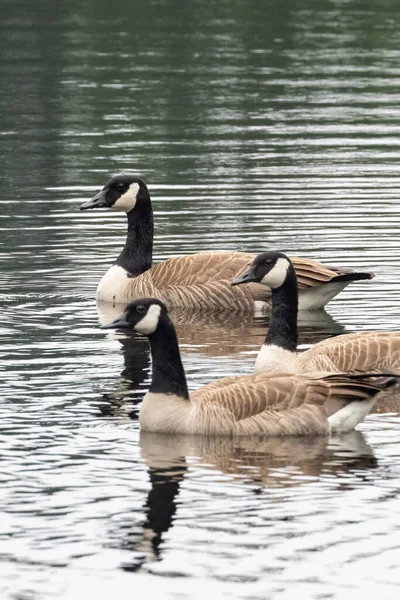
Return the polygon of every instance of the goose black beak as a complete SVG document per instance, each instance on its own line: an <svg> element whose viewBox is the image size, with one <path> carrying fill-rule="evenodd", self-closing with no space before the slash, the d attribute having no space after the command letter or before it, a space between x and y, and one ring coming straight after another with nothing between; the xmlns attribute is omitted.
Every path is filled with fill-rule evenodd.
<svg viewBox="0 0 400 600"><path fill-rule="evenodd" d="M231 286L243 284L253 282L259 282L259 278L255 275L254 269L255 268L251 267L247 269L244 272L238 276L231 282Z"/></svg>
<svg viewBox="0 0 400 600"><path fill-rule="evenodd" d="M102 190L91 199L85 202L80 206L80 210L85 210L94 208L107 207L108 205L106 199L106 191Z"/></svg>
<svg viewBox="0 0 400 600"><path fill-rule="evenodd" d="M128 321L127 316L127 312L123 312L120 316L109 323L100 327L100 329L132 329L131 325Z"/></svg>

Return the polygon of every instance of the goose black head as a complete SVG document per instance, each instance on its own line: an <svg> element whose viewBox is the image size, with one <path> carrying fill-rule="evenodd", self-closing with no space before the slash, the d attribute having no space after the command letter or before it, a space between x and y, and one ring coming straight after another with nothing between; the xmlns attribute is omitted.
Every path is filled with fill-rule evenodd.
<svg viewBox="0 0 400 600"><path fill-rule="evenodd" d="M92 199L82 204L80 209L85 210L95 208L105 208L118 209L128 213L135 208L144 207L150 203L150 196L146 185L143 180L131 174L124 174L115 175L111 178L99 193L95 195Z"/></svg>
<svg viewBox="0 0 400 600"><path fill-rule="evenodd" d="M124 312L117 318L108 324L101 326L101 329L119 329L132 330L142 334L148 336L156 331L161 318L167 315L167 310L165 305L159 300L152 298L144 298L135 300L128 304Z"/></svg>
<svg viewBox="0 0 400 600"><path fill-rule="evenodd" d="M251 282L256 282L274 289L281 287L286 280L288 272L294 269L290 260L284 253L278 252L265 252L256 256L252 264L242 273L231 282L231 285L238 285Z"/></svg>

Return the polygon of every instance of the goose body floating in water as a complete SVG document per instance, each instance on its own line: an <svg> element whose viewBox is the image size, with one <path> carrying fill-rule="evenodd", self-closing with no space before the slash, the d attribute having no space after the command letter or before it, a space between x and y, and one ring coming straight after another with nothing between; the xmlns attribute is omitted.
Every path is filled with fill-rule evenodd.
<svg viewBox="0 0 400 600"><path fill-rule="evenodd" d="M81 205L81 210L100 208L122 210L127 214L128 230L125 245L115 263L102 278L97 289L97 300L125 304L135 298L156 297L162 301L170 308L183 308L209 310L228 310L265 312L270 308L271 292L267 287L253 284L232 289L230 282L255 258L255 254L231 251L207 252L172 258L152 266L153 238L153 212L149 191L144 181L130 174L120 174L110 179L103 189L90 200ZM316 261L303 258L292 258L299 284L299 306L301 310L320 309L353 281L373 278L373 274L325 266Z"/></svg>
<svg viewBox="0 0 400 600"><path fill-rule="evenodd" d="M352 334L345 334L324 340L303 352L297 352L297 334L298 288L295 271L292 262L285 254L278 252L266 252L257 256L247 270L233 280L232 285L238 285L256 281L272 290L272 309L267 336L256 360L255 369L256 373L277 371L295 374L308 374L321 371L343 373L377 373L400 372L400 332L363 332Z"/></svg>
<svg viewBox="0 0 400 600"><path fill-rule="evenodd" d="M132 330L149 337L152 359L152 378L150 387L140 407L139 419L142 430L153 432L177 434L286 436L291 435L325 435L332 431L350 431L370 412L378 392L395 384L397 378L381 377L370 380L344 375L332 375L327 378L320 376L311 377L267 373L229 377L209 384L189 394L185 374L181 360L176 332L165 305L157 299L150 298L132 301L121 316L102 328L107 329L114 328Z"/></svg>

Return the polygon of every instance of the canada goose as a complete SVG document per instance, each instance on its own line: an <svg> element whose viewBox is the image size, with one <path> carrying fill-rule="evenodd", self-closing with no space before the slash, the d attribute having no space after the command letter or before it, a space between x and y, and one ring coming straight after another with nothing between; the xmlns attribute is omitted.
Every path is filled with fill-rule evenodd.
<svg viewBox="0 0 400 600"><path fill-rule="evenodd" d="M222 436L204 436L161 434L141 431L139 441L142 460L151 472L157 471L175 479L178 475L180 480L186 476L186 471L200 468L232 475L235 481L244 484L257 484L271 488L283 486L287 488L314 482L323 472L325 476L339 476L357 470L360 474L367 469L375 468L378 464L373 451L359 430L353 430L346 433L329 437L325 436L289 436L282 438L251 436L232 437ZM338 460L338 453L346 457L346 461ZM166 495L170 492L167 487Z"/></svg>
<svg viewBox="0 0 400 600"><path fill-rule="evenodd" d="M127 213L128 229L125 245L115 263L102 278L97 289L97 299L125 304L134 298L152 296L162 300L169 307L194 308L210 310L255 310L265 311L269 306L271 294L269 289L254 284L240 288L232 289L229 282L254 259L255 255L243 252L207 252L172 258L152 267L153 231L153 212L149 191L144 181L130 174L120 174L111 178L101 191L90 200L81 205L81 210L96 208L109 208L122 210ZM299 282L300 294L300 309L308 310L321 308L348 285L352 281L372 278L373 274L325 266L313 260L301 258L293 258Z"/></svg>
<svg viewBox="0 0 400 600"><path fill-rule="evenodd" d="M395 385L395 378L383 377L372 383L365 380L340 375L330 376L328 380L320 377L310 378L280 374L259 374L229 377L207 385L189 395L184 369L182 365L176 331L168 315L166 307L160 300L144 298L131 302L121 316L102 328L130 329L149 337L152 359L152 378L150 387L142 402L139 413L139 419L142 430L163 433L180 433L218 435L266 435L270 436L326 434L330 431L347 431L352 429L370 412L375 396L380 390Z"/></svg>
<svg viewBox="0 0 400 600"><path fill-rule="evenodd" d="M272 288L272 309L269 327L265 341L258 355L255 366L256 373L277 371L295 374L308 374L321 371L342 373L383 372L400 371L400 332L362 332L354 334L345 334L319 342L309 349L301 353L297 353L297 317L298 293L296 277L292 262L285 254L278 252L266 252L257 256L250 267L233 281L231 285L238 285L249 282L257 282Z"/></svg>

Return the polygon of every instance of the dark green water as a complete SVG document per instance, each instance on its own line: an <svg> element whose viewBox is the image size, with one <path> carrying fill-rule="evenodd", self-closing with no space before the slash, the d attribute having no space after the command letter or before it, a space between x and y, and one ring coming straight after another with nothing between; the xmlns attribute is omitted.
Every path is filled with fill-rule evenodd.
<svg viewBox="0 0 400 600"><path fill-rule="evenodd" d="M0 407L0 512L0 597L14 600L104 598L151 594L164 598L292 598L295 593L308 598L347 598L361 592L393 597L398 591L400 456L398 438L400 423L397 413L372 414L353 435L331 440L285 440L280 445L168 439L139 435L136 405L147 386L150 366L146 342L100 332L94 296L97 283L122 246L125 232L125 218L113 212L80 213L78 207L114 173L127 169L143 176L152 193L156 222L155 259L207 249L282 250L334 264L372 269L377 275L373 282L350 285L322 314L301 318L300 342L305 345L342 331L399 329L399 254L400 62L399 36L400 4L396 1L197 0L104 1L0 0L0 301L0 360L2 399ZM178 324L190 389L223 375L251 372L266 323L215 319Z"/></svg>

